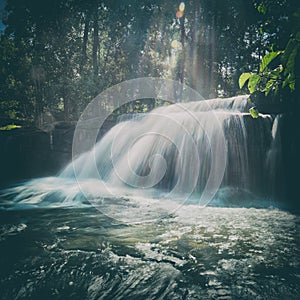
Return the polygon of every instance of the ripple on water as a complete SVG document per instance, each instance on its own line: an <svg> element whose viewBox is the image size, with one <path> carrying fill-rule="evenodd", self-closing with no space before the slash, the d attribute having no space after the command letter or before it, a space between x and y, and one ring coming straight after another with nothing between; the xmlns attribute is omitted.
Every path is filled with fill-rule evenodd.
<svg viewBox="0 0 300 300"><path fill-rule="evenodd" d="M191 206L186 206L164 219L160 219L128 225L113 220L93 209L56 209L9 212L0 212L0 247L2 255L0 259L0 287L2 299L37 299L42 296L55 299L144 299L299 299L300 293L299 279L300 273L299 216L277 210L209 208L201 209ZM1 217L10 214L6 219Z"/></svg>

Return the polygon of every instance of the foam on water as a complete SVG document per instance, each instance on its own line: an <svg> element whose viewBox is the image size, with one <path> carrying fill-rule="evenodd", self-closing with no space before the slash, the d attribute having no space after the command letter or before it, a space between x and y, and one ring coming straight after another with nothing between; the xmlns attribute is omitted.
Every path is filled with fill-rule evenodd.
<svg viewBox="0 0 300 300"><path fill-rule="evenodd" d="M267 174L262 165L274 138L274 127L278 127L277 118L272 130L272 117L264 114L257 120L252 120L247 111L247 96L240 96L227 99L217 99L177 104L158 108L140 118L135 118L118 123L89 151L76 158L56 177L34 179L9 189L2 191L2 208L17 204L18 208L23 205L51 207L62 206L100 205L107 204L109 198L112 205L119 199L160 199L167 203L175 200L176 206L188 203L205 207L213 199L221 205L227 202L217 200L228 196L230 201L234 198L233 191L241 198L256 195L268 196L268 189L272 182L272 174ZM276 162L269 156L268 164L276 168ZM253 141L254 134L256 137L254 150ZM258 182L264 177L264 185ZM152 203L158 206L159 200Z"/></svg>

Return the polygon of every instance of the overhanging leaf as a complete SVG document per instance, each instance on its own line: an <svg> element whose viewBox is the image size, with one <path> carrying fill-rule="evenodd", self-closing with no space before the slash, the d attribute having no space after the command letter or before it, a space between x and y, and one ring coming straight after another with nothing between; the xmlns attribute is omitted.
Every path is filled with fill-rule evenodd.
<svg viewBox="0 0 300 300"><path fill-rule="evenodd" d="M296 58L299 46L299 44L295 46L293 50L290 54L287 61L286 72L287 73L292 73L290 74L294 73L295 63Z"/></svg>
<svg viewBox="0 0 300 300"><path fill-rule="evenodd" d="M266 84L265 89L265 95L267 96L269 94L276 82L274 79L270 79Z"/></svg>
<svg viewBox="0 0 300 300"><path fill-rule="evenodd" d="M264 71L269 64L280 54L284 52L282 51L272 51L267 54L262 58L259 71L260 71L260 73L264 72Z"/></svg>
<svg viewBox="0 0 300 300"><path fill-rule="evenodd" d="M260 4L260 6L259 4L257 8L258 12L259 12L265 15L267 11L267 9L265 5L264 4Z"/></svg>
<svg viewBox="0 0 300 300"><path fill-rule="evenodd" d="M291 81L289 84L289 86L290 90L294 91L295 89L295 81Z"/></svg>
<svg viewBox="0 0 300 300"><path fill-rule="evenodd" d="M261 77L259 75L255 74L254 74L249 78L248 87L249 91L251 94L257 90L257 86L259 82Z"/></svg>
<svg viewBox="0 0 300 300"><path fill-rule="evenodd" d="M259 113L258 110L254 107L253 107L249 109L249 112L252 118L258 118L259 117Z"/></svg>
<svg viewBox="0 0 300 300"><path fill-rule="evenodd" d="M253 75L255 74L252 73L242 73L239 78L239 85L240 89L242 89L248 79Z"/></svg>

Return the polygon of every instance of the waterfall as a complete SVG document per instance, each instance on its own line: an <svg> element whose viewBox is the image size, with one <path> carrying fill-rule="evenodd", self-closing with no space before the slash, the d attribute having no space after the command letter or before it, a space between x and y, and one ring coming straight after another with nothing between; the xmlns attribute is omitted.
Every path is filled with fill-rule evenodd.
<svg viewBox="0 0 300 300"><path fill-rule="evenodd" d="M269 186L269 193L273 198L277 196L284 197L284 192L281 187L280 182L282 182L282 161L281 156L282 158L281 141L280 126L282 115L277 115L274 119L271 132L272 138L270 147L267 152L266 167L268 173L268 177L272 179Z"/></svg>
<svg viewBox="0 0 300 300"><path fill-rule="evenodd" d="M202 200L198 203L206 204L207 199L211 199L221 188L230 188L236 191L247 191L247 194L266 194L271 178L267 178L265 163L272 138L271 128L273 119L270 115L263 115L256 121L247 113L247 96L240 96L227 99L218 99L176 104L158 108L147 114L120 118L120 122L115 126L97 143L93 149L77 158L59 176L63 178L72 178L76 176L77 180L92 179L99 179L114 187L141 190L145 193L156 193L160 196L164 193L170 198L179 196L184 197L192 195Z"/></svg>
<svg viewBox="0 0 300 300"><path fill-rule="evenodd" d="M58 198L63 202L71 203L77 201L84 202L83 198L120 197L127 195L142 195L149 198L166 199L184 199L184 203L196 203L200 205L257 205L259 199L269 199L272 195L271 191L274 184L273 170L269 167L276 168L278 158L273 149L278 139L274 129L278 121L270 115L262 115L257 119L252 119L247 110L247 95L224 99L216 99L174 104L157 108L146 114L127 116L119 118L119 122L113 127L95 144L93 148L77 157L55 178L34 180L15 189L14 194L18 202L54 201L53 198Z"/></svg>

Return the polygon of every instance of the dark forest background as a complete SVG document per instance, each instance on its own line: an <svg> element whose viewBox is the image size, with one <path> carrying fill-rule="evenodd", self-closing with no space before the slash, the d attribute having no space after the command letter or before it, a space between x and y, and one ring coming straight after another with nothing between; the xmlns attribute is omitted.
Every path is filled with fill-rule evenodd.
<svg viewBox="0 0 300 300"><path fill-rule="evenodd" d="M259 66L264 56L268 53L280 50L286 50L289 56L272 62L275 69L279 64L282 74L275 79L279 85L281 80L288 82L289 93L294 97L299 77L297 69L299 62L299 19L300 13L298 0L218 0L186 1L184 11L178 14L179 1L169 0L125 0L121 1L107 0L92 0L88 1L74 0L7 0L2 19L4 26L0 38L0 118L38 124L43 122L43 116L50 115L56 120L65 121L77 120L86 105L100 92L113 85L132 78L150 76L173 79L185 83L197 91L205 98L226 97L247 92L246 88L240 89L238 81L241 74L247 72L259 73ZM145 103L126 108L131 111L146 111L154 106L155 102ZM110 104L102 102L103 109L111 110Z"/></svg>

